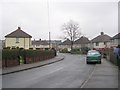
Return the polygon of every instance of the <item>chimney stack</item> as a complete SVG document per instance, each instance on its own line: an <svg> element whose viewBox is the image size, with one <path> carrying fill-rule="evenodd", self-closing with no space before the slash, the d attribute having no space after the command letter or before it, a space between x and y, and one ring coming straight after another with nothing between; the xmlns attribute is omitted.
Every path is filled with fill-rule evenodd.
<svg viewBox="0 0 120 90"><path fill-rule="evenodd" d="M22 30L20 29L22 28L18 27L19 30Z"/></svg>
<svg viewBox="0 0 120 90"><path fill-rule="evenodd" d="M101 35L104 35L104 32L101 32Z"/></svg>

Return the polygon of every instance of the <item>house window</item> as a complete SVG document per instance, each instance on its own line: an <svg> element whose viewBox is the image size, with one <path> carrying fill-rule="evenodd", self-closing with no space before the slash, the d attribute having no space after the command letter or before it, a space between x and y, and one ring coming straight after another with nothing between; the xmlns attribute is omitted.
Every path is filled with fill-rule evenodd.
<svg viewBox="0 0 120 90"><path fill-rule="evenodd" d="M16 38L16 43L19 43L19 38Z"/></svg>
<svg viewBox="0 0 120 90"><path fill-rule="evenodd" d="M108 43L104 42L104 46L105 45Z"/></svg>
<svg viewBox="0 0 120 90"><path fill-rule="evenodd" d="M111 40L111 44L113 45L114 44L114 40Z"/></svg>
<svg viewBox="0 0 120 90"><path fill-rule="evenodd" d="M96 42L96 46L99 46L99 42Z"/></svg>
<svg viewBox="0 0 120 90"><path fill-rule="evenodd" d="M115 39L114 41L114 45L115 43L117 46L118 42L118 39Z"/></svg>

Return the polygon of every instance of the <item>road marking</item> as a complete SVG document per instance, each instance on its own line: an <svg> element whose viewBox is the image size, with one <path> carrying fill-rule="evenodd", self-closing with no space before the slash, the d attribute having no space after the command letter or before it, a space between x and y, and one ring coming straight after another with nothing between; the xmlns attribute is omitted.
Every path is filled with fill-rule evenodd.
<svg viewBox="0 0 120 90"><path fill-rule="evenodd" d="M85 81L81 84L80 88L83 88L90 79L92 76L95 70L96 65L95 65L91 73Z"/></svg>

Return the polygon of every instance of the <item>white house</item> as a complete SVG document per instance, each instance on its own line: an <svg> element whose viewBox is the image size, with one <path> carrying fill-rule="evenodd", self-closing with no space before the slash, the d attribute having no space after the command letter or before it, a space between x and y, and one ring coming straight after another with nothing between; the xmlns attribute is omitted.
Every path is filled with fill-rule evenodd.
<svg viewBox="0 0 120 90"><path fill-rule="evenodd" d="M32 48L36 49L37 48L43 48L41 49L50 48L55 48L57 51L58 47L58 44L62 43L61 42L61 40L49 40L51 41L47 40L43 40L39 39L40 40L33 40L32 43Z"/></svg>
<svg viewBox="0 0 120 90"><path fill-rule="evenodd" d="M111 37L107 35L102 32L101 33L101 34L91 40L92 47L96 49L109 48L110 48L111 44L110 41Z"/></svg>
<svg viewBox="0 0 120 90"><path fill-rule="evenodd" d="M41 48L46 49L44 48L49 48L49 43L45 40L40 40L42 39L38 40L33 40L32 43L32 48L36 49L37 48Z"/></svg>
<svg viewBox="0 0 120 90"><path fill-rule="evenodd" d="M117 34L111 38L111 47L117 47L118 45L119 43L120 45L120 33Z"/></svg>
<svg viewBox="0 0 120 90"><path fill-rule="evenodd" d="M19 26L18 29L9 34L5 36L5 47L9 47L14 48L19 47L20 48L29 49L31 46L31 38L33 37L22 30L21 29Z"/></svg>

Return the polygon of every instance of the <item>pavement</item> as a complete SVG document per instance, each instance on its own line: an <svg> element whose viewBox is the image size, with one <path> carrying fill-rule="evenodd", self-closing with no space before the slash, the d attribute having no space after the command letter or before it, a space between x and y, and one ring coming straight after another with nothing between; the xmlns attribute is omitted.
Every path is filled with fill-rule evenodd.
<svg viewBox="0 0 120 90"><path fill-rule="evenodd" d="M47 65L57 62L62 61L64 58L65 57L58 54L57 56L51 59L46 60L42 61L29 64L22 64L18 66L11 67L3 68L2 71L2 75L10 74L13 73L22 71L31 69L44 66Z"/></svg>
<svg viewBox="0 0 120 90"><path fill-rule="evenodd" d="M87 80L84 84L82 88L118 88L118 67L113 64L109 61L104 59L102 59L102 64L96 64L95 68Z"/></svg>

